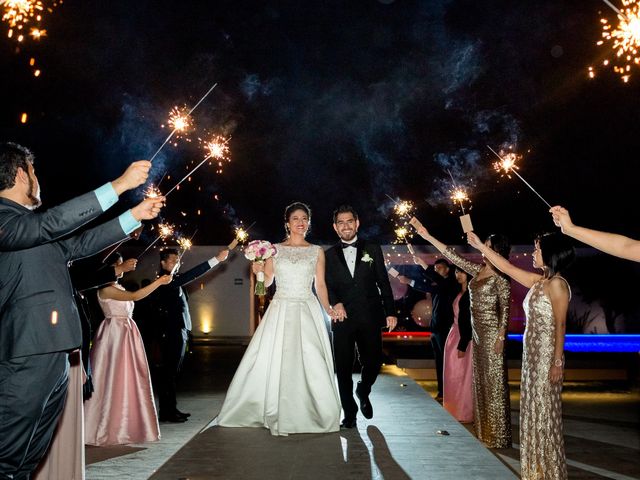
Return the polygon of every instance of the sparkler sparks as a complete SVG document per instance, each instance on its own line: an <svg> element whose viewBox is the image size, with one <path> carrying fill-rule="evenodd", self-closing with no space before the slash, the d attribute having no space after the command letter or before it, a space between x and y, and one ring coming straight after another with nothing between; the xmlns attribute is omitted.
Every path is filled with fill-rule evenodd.
<svg viewBox="0 0 640 480"><path fill-rule="evenodd" d="M143 194L145 198L146 199L153 198L157 198L161 196L162 196L162 194L158 187L156 187L152 184L151 184L144 190Z"/></svg>
<svg viewBox="0 0 640 480"><path fill-rule="evenodd" d="M194 124L193 119L189 113L189 111L186 106L181 107L175 106L171 111L169 115L168 122L169 127L173 129L175 133L182 134L186 133L192 128Z"/></svg>
<svg viewBox="0 0 640 480"><path fill-rule="evenodd" d="M165 239L170 236L173 235L175 228L173 225L166 223L162 224L158 224L158 230L160 237L165 238Z"/></svg>
<svg viewBox="0 0 640 480"><path fill-rule="evenodd" d="M31 23L36 25L31 28L29 34L34 40L38 40L47 35L46 30L39 28L42 21L45 10L44 3L40 0L0 0L0 4L1 20L8 25L7 37L15 40L21 43L26 37L27 26ZM55 1L51 8L45 9L50 12L58 5Z"/></svg>
<svg viewBox="0 0 640 480"><path fill-rule="evenodd" d="M386 196L394 202L394 207L393 209L395 217L394 222L394 232L396 237L393 243L407 243L409 246L409 240L414 237L412 230L408 227L410 219L414 216L414 211L415 207L412 201L397 201L388 195Z"/></svg>
<svg viewBox="0 0 640 480"><path fill-rule="evenodd" d="M191 239L186 237L181 237L177 239L177 242L181 249L185 252L190 249L193 245Z"/></svg>
<svg viewBox="0 0 640 480"><path fill-rule="evenodd" d="M517 163L523 156L513 152L506 152L501 149L499 154L494 151L491 147L487 147L499 158L499 161L494 162L493 166L496 171L502 173L510 178L510 173L516 173L515 170L519 169Z"/></svg>
<svg viewBox="0 0 640 480"><path fill-rule="evenodd" d="M187 108L174 107L170 113L168 123L173 129L155 153L151 156L150 160L152 163L154 159L171 139L176 133L184 133L189 129L193 127L193 120L191 115L195 110L216 87L218 83L214 83L211 87L191 109L187 110Z"/></svg>
<svg viewBox="0 0 640 480"><path fill-rule="evenodd" d="M616 11L619 22L616 27L605 18L601 18L602 30L602 39L595 43L599 46L607 45L611 48L611 58L606 58L602 63L603 67L612 68L614 72L618 74L624 83L628 82L632 73L632 68L640 66L640 0L622 0L622 11L608 1L604 0L609 7ZM595 78L595 68L591 66L587 70L590 78Z"/></svg>
<svg viewBox="0 0 640 480"><path fill-rule="evenodd" d="M465 190L459 187L453 190L451 195L451 199L455 202L459 202L461 203L469 200L469 196Z"/></svg>
<svg viewBox="0 0 640 480"><path fill-rule="evenodd" d="M154 245L161 239L165 239L173 235L175 231L175 226L171 224L167 223L159 223L158 226L158 231L159 235L153 242L146 247L140 255L136 258L139 259Z"/></svg>
<svg viewBox="0 0 640 480"><path fill-rule="evenodd" d="M510 177L509 173L513 173L551 209L551 205L517 172L518 167L515 162L523 157L513 152L508 152L506 153L502 150L498 153L487 144L487 148L499 158L499 162L494 163L494 168L499 172L504 172L504 174Z"/></svg>

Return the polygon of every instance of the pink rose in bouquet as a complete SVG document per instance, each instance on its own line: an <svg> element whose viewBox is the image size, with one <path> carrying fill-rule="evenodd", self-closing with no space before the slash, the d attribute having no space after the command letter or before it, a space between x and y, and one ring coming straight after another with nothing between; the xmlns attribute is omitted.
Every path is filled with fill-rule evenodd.
<svg viewBox="0 0 640 480"><path fill-rule="evenodd" d="M274 257L277 253L276 247L269 242L264 240L254 240L247 245L244 250L245 257L252 262L260 262L262 263L269 258ZM266 295L264 272L258 272L256 275L256 280L255 295Z"/></svg>

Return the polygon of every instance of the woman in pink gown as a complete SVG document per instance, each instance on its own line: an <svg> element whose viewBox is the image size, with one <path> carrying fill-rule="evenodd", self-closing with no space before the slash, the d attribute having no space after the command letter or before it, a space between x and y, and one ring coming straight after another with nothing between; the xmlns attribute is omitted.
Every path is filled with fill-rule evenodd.
<svg viewBox="0 0 640 480"><path fill-rule="evenodd" d="M443 405L446 410L459 421L463 423L470 423L474 421L473 410L473 352L470 301L468 288L469 274L457 267L456 272L456 279L461 286L461 291L453 301L454 322L447 338L444 349L443 398Z"/></svg>
<svg viewBox="0 0 640 480"><path fill-rule="evenodd" d="M149 442L159 440L160 435L148 365L142 339L137 326L132 317L134 302L147 296L161 285L170 283L172 275L166 275L159 278L149 285L134 292L128 292L116 282L98 291L98 300L106 318L101 324L95 336L90 354L90 360L93 368L94 394L84 403L85 423L85 444L100 446ZM120 256L116 263L123 261Z"/></svg>

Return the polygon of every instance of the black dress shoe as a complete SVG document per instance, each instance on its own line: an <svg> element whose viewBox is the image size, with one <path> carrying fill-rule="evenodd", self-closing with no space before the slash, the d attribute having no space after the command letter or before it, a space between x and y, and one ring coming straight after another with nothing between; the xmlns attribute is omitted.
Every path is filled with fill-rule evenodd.
<svg viewBox="0 0 640 480"><path fill-rule="evenodd" d="M368 396L361 393L357 387L356 389L356 394L360 402L360 409L362 413L365 418L370 419L373 417L373 408Z"/></svg>
<svg viewBox="0 0 640 480"><path fill-rule="evenodd" d="M159 416L159 421L161 422L176 423L183 423L187 421L187 417L180 416L174 413L175 414L164 416L163 415Z"/></svg>
<svg viewBox="0 0 640 480"><path fill-rule="evenodd" d="M356 427L357 423L356 418L349 419L345 418L342 422L340 426L341 428L346 429L350 429Z"/></svg>
<svg viewBox="0 0 640 480"><path fill-rule="evenodd" d="M182 412L177 409L176 408L175 413L176 415L181 416L187 418L191 416L191 413L186 412Z"/></svg>

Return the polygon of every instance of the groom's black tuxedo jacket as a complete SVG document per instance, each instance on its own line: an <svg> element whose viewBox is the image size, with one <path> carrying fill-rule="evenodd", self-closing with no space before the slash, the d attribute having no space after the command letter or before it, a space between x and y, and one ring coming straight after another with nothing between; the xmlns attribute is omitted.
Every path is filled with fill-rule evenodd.
<svg viewBox="0 0 640 480"><path fill-rule="evenodd" d="M345 321L357 323L365 323L374 322L382 326L386 325L386 316L396 316L393 295L380 246L359 238L357 242L357 252L354 276L350 273L344 256L342 246L338 244L330 248L325 252L326 262L326 271L325 275L330 304L343 303L348 316ZM371 257L371 262L363 261L363 257Z"/></svg>
<svg viewBox="0 0 640 480"><path fill-rule="evenodd" d="M0 198L0 361L23 356L73 350L81 345L82 337L80 321L74 298L68 267L70 261L92 255L126 237L118 218L74 236L68 235L103 212L95 192L91 192L41 213L36 213L8 199Z"/></svg>

